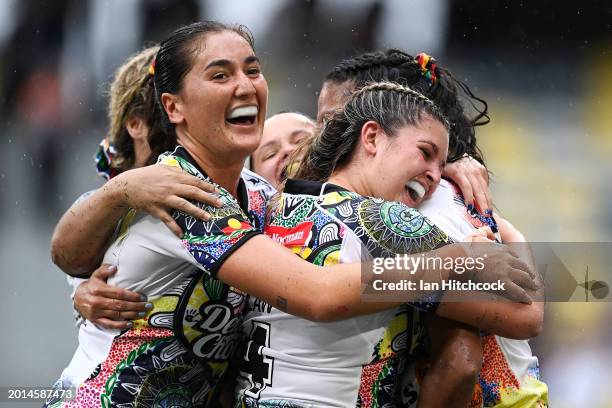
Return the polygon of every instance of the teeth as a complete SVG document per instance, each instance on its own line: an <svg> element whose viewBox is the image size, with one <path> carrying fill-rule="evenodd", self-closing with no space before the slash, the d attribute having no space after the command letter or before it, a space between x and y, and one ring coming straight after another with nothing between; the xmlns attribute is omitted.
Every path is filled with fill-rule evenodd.
<svg viewBox="0 0 612 408"><path fill-rule="evenodd" d="M412 180L406 184L406 187L412 190L417 194L419 198L423 198L425 194L426 190L425 189L419 182Z"/></svg>
<svg viewBox="0 0 612 408"><path fill-rule="evenodd" d="M249 116L255 116L258 114L258 110L257 106L244 106L233 109L228 116L227 119L232 119L240 117Z"/></svg>

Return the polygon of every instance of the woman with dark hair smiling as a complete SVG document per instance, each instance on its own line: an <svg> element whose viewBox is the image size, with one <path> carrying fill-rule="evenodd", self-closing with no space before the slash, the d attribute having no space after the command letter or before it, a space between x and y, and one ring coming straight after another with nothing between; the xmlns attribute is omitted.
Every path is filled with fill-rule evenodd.
<svg viewBox="0 0 612 408"><path fill-rule="evenodd" d="M342 109L337 109L326 121L321 133L307 147L294 179L288 179L278 204L273 207L265 232L296 254L314 264L327 266L350 262L366 262L372 259L394 258L399 254L423 252L445 238L429 220L422 218L414 208L423 203L424 197L414 198L407 185L414 180L426 187L426 191L436 190L448 152L448 122L430 99L411 89L395 83L382 82L369 84L355 91ZM421 317L412 313L416 308L446 318L520 338L532 336L541 316L536 307L505 302L459 303L442 294L438 310L433 304L410 308L402 307L337 322L318 324L291 315L253 299L243 329L249 338L242 359L237 397L245 407L276 407L295 406L334 407L351 406L368 407L393 406L404 364L415 362L411 359L422 346ZM440 381L449 389L442 389L445 406L467 406L478 368L468 367L472 376L466 381L449 370ZM480 321L483 305L497 318L493 324ZM465 353L467 346L480 348L478 336L470 343L455 335ZM427 392L419 402L420 407L439 406ZM516 232L505 225L501 233L504 240L513 240ZM450 341L443 336L454 332L431 332L437 342ZM433 352L431 366L441 365L439 353ZM456 238L468 239L472 231ZM481 299L476 293L470 300Z"/></svg>
<svg viewBox="0 0 612 408"><path fill-rule="evenodd" d="M496 216L492 217L492 204L488 188L488 175L483 156L477 145L475 127L488 123L487 103L475 96L467 85L455 79L448 69L439 66L434 58L423 53L415 57L396 49L364 53L342 61L327 74L318 101L318 119L322 121L343 107L353 93L372 81L394 81L418 90L432 100L447 117L451 125L449 136L449 152L443 174L439 187L429 194L418 194L421 188L419 180L411 181L411 199L417 199L418 209L457 241L468 235L476 228L487 226L497 229L495 219L506 232L502 242L519 242L519 248L525 248L525 237L508 222ZM414 355L420 361L409 365L401 395L402 406L409 407L449 406L465 407L469 401L470 406L546 406L548 397L547 385L540 379L538 360L532 353L527 340L516 339L536 336L540 332L543 322L543 298L540 292L537 301L529 305L514 304L498 317L510 331L494 331L482 337L472 329L478 325L474 322L463 325L425 315L416 318L428 321L431 341L432 357L425 360L426 347ZM496 315L495 306L490 302L476 302L476 293L471 302L441 303L437 315L450 317L447 313L480 316L479 309ZM460 94L472 104L481 106L474 118L468 117L460 100ZM516 336L514 329L519 329L524 334Z"/></svg>
<svg viewBox="0 0 612 408"><path fill-rule="evenodd" d="M361 267L357 263L322 268L303 261L262 234L267 201L273 189L261 178L243 169L244 161L259 145L267 104L268 89L253 48L252 39L244 28L206 21L179 28L162 43L153 68L156 94L170 136L179 144L175 151L160 156L159 164L178 168L201 179L215 182L222 208L205 207L212 218L202 222L177 209L171 213L183 232L178 238L157 218L131 210L122 221L122 231L106 252L103 262L117 265L118 271L108 283L147 295L154 308L125 331L109 330L90 325L81 328L79 349L66 372L71 373L70 384L79 385L77 399L65 403L79 405L119 405L123 404L205 406L213 400L217 387L241 338L240 328L247 304L247 292L285 311L312 320L338 320L394 307L401 302L362 303ZM485 271L469 271L459 278L488 282L500 279L507 283L507 296L529 302L530 298L520 286L532 287L532 269L504 246L489 248ZM125 205L133 191L143 187L134 184L134 175L146 170L136 169L120 174L92 196L100 206L97 217L105 218L104 202ZM437 255L452 257L479 256L479 248L451 243L435 226ZM448 270L422 270L410 276L436 282L448 276ZM405 301L418 301L429 291L417 291L406 295ZM65 251L78 250L67 244Z"/></svg>

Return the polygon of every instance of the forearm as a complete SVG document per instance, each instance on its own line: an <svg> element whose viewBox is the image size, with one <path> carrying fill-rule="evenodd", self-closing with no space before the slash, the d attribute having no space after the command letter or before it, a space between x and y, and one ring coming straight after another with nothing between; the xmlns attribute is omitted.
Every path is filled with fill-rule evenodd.
<svg viewBox="0 0 612 408"><path fill-rule="evenodd" d="M110 181L86 199L73 205L62 217L56 227L52 238L51 249L52 260L60 269L73 276L83 275L95 269L99 264L103 253L111 237L118 222L127 212L128 208L122 199L120 189L121 181L118 177Z"/></svg>
<svg viewBox="0 0 612 408"><path fill-rule="evenodd" d="M273 306L286 312L306 319L318 321L335 321L389 309L410 301L420 301L428 291L418 289L405 291L391 299L381 295L383 302L363 301L364 286L369 282L362 282L362 264L343 264L322 268L302 260L290 251L264 236L258 236L249 240L227 259L219 271L218 277L226 283L267 302ZM423 266L414 272L393 268L385 271L380 278L388 282L395 282L405 279L438 282L447 277L448 271L441 269L428 269ZM465 256L465 252L455 245L450 245L437 250L435 255L439 257L448 257ZM364 264L363 267L371 271L373 266ZM366 279L371 281L377 275L371 275ZM265 253L265 257L260 256Z"/></svg>
<svg viewBox="0 0 612 408"><path fill-rule="evenodd" d="M451 301L441 301L435 314L449 319L464 323L489 333L513 339L527 339L537 336L541 331L543 319L543 302L535 302L528 304L506 301L493 300L493 295L482 293L464 293L465 298L472 300L463 302Z"/></svg>
<svg viewBox="0 0 612 408"><path fill-rule="evenodd" d="M436 407L468 407L472 399L476 381L482 365L482 349L480 335L474 328L455 322L428 315L427 324L430 341L430 357L427 365L427 369L420 383L420 390L417 408Z"/></svg>
<svg viewBox="0 0 612 408"><path fill-rule="evenodd" d="M328 300L327 292L331 282L337 282L329 277L331 268L324 268L313 265L301 259L290 251L265 236L261 235L252 238L235 251L223 264L219 270L217 275L222 281L264 301L277 308L293 315L312 320L326 320L321 311L326 308L320 306ZM358 266L352 269L353 275L339 289L343 298L348 297L358 298L360 294L360 287ZM338 272L344 276L351 275L350 270L345 268Z"/></svg>

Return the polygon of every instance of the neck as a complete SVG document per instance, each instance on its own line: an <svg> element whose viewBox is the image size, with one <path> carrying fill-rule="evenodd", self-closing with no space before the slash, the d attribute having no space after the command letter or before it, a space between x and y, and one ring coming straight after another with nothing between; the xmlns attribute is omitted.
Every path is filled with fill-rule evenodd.
<svg viewBox="0 0 612 408"><path fill-rule="evenodd" d="M134 163L134 167L142 167L146 165L152 153L148 141L139 139L134 139L134 154L135 158Z"/></svg>
<svg viewBox="0 0 612 408"><path fill-rule="evenodd" d="M195 142L190 138L183 138L179 136L178 141L189 153L195 161L198 166L216 183L228 191L232 196L237 197L238 185L239 181L246 157L230 158L225 155L220 154L216 155L209 151L199 143Z"/></svg>
<svg viewBox="0 0 612 408"><path fill-rule="evenodd" d="M365 196L370 196L372 195L367 185L365 176L361 171L358 166L348 166L341 168L334 171L328 180L329 183L335 184L355 193Z"/></svg>

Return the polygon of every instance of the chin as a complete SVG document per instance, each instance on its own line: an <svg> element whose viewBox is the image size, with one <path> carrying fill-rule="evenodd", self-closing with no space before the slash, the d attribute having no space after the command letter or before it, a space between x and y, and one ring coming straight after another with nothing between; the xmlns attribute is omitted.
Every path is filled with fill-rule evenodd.
<svg viewBox="0 0 612 408"><path fill-rule="evenodd" d="M237 143L234 148L233 150L242 154L246 156L251 156L253 153L257 148L259 144L257 141L256 143L244 141L243 143Z"/></svg>
<svg viewBox="0 0 612 408"><path fill-rule="evenodd" d="M414 200L406 193L407 194L402 193L400 197L396 200L402 203L411 208L416 208L419 204L420 206L420 202Z"/></svg>

